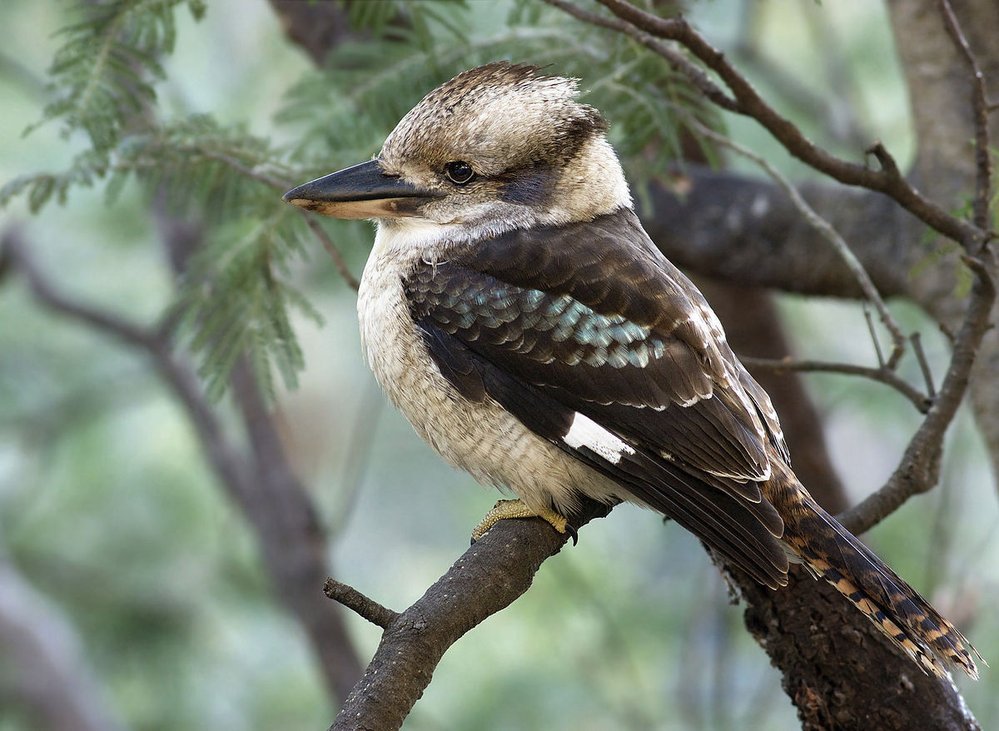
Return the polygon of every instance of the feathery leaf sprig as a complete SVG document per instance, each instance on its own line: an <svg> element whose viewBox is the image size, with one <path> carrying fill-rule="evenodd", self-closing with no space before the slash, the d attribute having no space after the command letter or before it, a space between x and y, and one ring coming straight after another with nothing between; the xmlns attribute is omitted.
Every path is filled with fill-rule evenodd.
<svg viewBox="0 0 999 731"><path fill-rule="evenodd" d="M45 108L40 124L52 120L61 120L65 136L81 128L88 135L93 151L100 154L113 149L128 120L142 110L142 106L156 102L152 80L162 79L164 74L159 58L173 51L176 35L174 11L177 5L186 4L197 19L205 10L203 0L104 0L100 2L81 3L77 6L80 19L59 31L65 42L57 51L49 71L51 79L50 88L56 99Z"/></svg>
<svg viewBox="0 0 999 731"><path fill-rule="evenodd" d="M205 10L203 0L103 0L80 5L80 18L62 32L64 40L50 71L55 101L45 109L42 121L59 120L66 135L82 129L90 144L65 171L22 176L0 187L0 206L23 195L34 212L53 200L63 202L72 189L103 184L109 204L117 200L129 181L137 182L150 198L178 215L203 223L206 243L191 260L173 307L184 340L200 357L200 369L213 395L222 394L233 364L245 352L268 391L273 391L276 373L291 387L303 362L291 320L295 310L317 320L319 316L298 289L295 262L316 246L300 212L281 202L281 193L294 184L373 156L392 127L427 91L464 69L499 59L539 65L551 73L579 77L585 101L604 110L612 121L611 136L633 180L642 181L662 170L679 150L683 133L677 107L713 128L719 124L695 92L660 59L639 49L632 40L571 21L565 14L541 3L518 0L494 3L385 1L344 3L354 40L341 43L328 58L328 68L305 73L287 94L276 122L294 130L294 142L285 149L204 114L163 123L156 117L154 84L165 74L159 61L175 46L175 12L183 4L197 17ZM360 238L361 227L339 225L337 239Z"/></svg>

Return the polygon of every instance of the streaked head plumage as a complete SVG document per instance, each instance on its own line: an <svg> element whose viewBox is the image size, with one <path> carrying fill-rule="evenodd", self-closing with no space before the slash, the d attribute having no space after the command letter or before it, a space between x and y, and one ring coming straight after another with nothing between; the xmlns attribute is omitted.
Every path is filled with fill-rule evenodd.
<svg viewBox="0 0 999 731"><path fill-rule="evenodd" d="M467 70L428 93L396 126L373 161L311 182L286 193L289 202L332 216L375 219L389 227L438 226L449 230L434 232L434 238L467 239L491 235L504 230L587 220L632 204L620 164L605 137L607 125L599 110L578 101L578 80L546 74L536 66L497 62Z"/></svg>
<svg viewBox="0 0 999 731"><path fill-rule="evenodd" d="M575 79L545 75L535 66L496 62L465 71L427 94L399 123L387 139L379 156L387 170L393 171L416 159L441 169L449 160L473 160L477 175L487 177L501 174L525 165L556 162L571 157L583 142L607 129L599 110L576 101L579 82Z"/></svg>

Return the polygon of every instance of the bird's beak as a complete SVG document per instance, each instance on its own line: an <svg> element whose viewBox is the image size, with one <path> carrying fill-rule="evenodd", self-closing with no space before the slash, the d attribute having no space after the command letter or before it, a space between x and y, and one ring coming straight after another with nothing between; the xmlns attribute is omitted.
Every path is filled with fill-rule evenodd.
<svg viewBox="0 0 999 731"><path fill-rule="evenodd" d="M284 194L283 199L296 206L333 217L345 219L374 219L416 216L421 205L429 199L438 196L432 192L420 189L396 176L387 175L376 160L371 160L316 179L294 188Z"/></svg>

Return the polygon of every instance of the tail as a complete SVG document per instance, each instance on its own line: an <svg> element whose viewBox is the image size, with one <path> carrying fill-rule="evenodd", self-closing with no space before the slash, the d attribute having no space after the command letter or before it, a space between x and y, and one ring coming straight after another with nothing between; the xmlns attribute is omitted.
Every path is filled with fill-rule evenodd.
<svg viewBox="0 0 999 731"><path fill-rule="evenodd" d="M768 485L776 494L768 496L785 521L784 540L816 576L826 580L852 603L899 648L925 671L939 677L947 677L947 666L958 667L974 679L978 679L978 670L972 655L982 657L958 630L868 548L819 506L788 470L787 474L771 480Z"/></svg>

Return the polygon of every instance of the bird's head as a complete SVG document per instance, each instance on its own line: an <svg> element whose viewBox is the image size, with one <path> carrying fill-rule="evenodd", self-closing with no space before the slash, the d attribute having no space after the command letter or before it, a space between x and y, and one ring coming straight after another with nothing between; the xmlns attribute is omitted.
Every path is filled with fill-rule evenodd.
<svg viewBox="0 0 999 731"><path fill-rule="evenodd" d="M304 184L286 193L284 199L295 205L334 217L374 219L386 227L427 226L443 227L454 235L479 236L510 229L587 220L632 204L619 162L605 137L606 124L598 110L576 101L577 83L572 79L544 75L534 66L493 63L464 72L428 94L397 124L375 159Z"/></svg>

